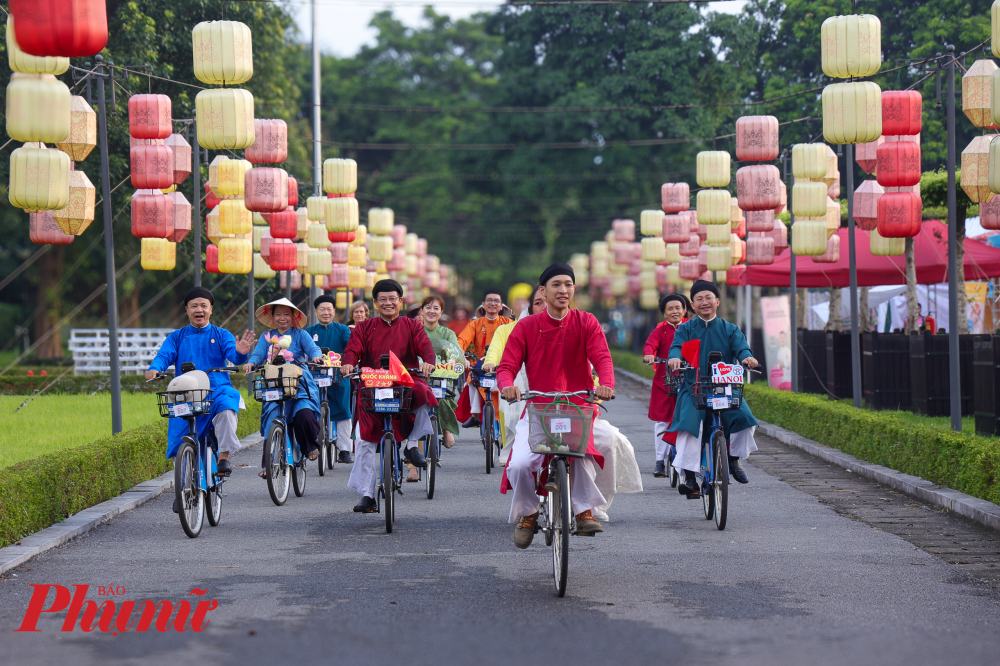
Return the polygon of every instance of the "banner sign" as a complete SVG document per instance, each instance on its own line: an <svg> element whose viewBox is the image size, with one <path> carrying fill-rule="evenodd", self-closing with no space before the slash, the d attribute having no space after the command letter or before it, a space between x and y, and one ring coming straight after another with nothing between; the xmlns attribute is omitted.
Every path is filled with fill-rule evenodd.
<svg viewBox="0 0 1000 666"><path fill-rule="evenodd" d="M744 369L742 365L738 364L728 364L720 362L712 365L712 379L713 383L744 384Z"/></svg>
<svg viewBox="0 0 1000 666"><path fill-rule="evenodd" d="M790 391L792 380L791 372L792 346L794 342L792 336L789 295L760 298L766 359L769 372L769 385L773 388Z"/></svg>

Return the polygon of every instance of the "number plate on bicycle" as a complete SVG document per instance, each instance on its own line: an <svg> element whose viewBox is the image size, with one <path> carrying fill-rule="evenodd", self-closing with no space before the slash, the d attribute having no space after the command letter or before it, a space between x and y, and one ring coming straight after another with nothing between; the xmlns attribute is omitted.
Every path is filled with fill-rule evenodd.
<svg viewBox="0 0 1000 666"><path fill-rule="evenodd" d="M730 396L716 396L708 399L707 401L711 409L718 410L729 409L730 405Z"/></svg>
<svg viewBox="0 0 1000 666"><path fill-rule="evenodd" d="M187 416L192 414L192 407L190 403L176 403L170 406L170 414L174 417L180 417Z"/></svg>
<svg viewBox="0 0 1000 666"><path fill-rule="evenodd" d="M554 434L563 433L572 433L572 428L571 419L565 418L554 418L550 420L550 432Z"/></svg>
<svg viewBox="0 0 1000 666"><path fill-rule="evenodd" d="M333 382L331 377L320 376L315 379L316 385L321 388L326 387L331 387Z"/></svg>
<svg viewBox="0 0 1000 666"><path fill-rule="evenodd" d="M496 378L488 378L484 377L479 380L480 387L485 388L494 388L496 385Z"/></svg>
<svg viewBox="0 0 1000 666"><path fill-rule="evenodd" d="M376 400L373 404L373 408L375 412L400 412L400 400Z"/></svg>
<svg viewBox="0 0 1000 666"><path fill-rule="evenodd" d="M265 402L280 401L282 398L282 389L272 389L263 391L263 397Z"/></svg>
<svg viewBox="0 0 1000 666"><path fill-rule="evenodd" d="M432 392L435 398L440 399L444 398L444 389L440 387L432 387Z"/></svg>

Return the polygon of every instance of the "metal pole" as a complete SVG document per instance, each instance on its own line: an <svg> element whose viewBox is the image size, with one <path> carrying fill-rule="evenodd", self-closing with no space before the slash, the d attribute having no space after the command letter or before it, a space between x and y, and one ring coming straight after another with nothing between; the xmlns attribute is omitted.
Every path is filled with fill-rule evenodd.
<svg viewBox="0 0 1000 666"><path fill-rule="evenodd" d="M285 291L285 298L291 302L291 271L285 271L286 286Z"/></svg>
<svg viewBox="0 0 1000 666"><path fill-rule="evenodd" d="M320 111L321 107L321 94L320 55L318 39L317 0L312 0L312 69L313 115L313 150L314 172L314 196L321 196L322 190L322 156ZM315 286L311 283L309 289L309 295L307 301L308 320L310 325L316 324L312 303L317 294Z"/></svg>
<svg viewBox="0 0 1000 666"><path fill-rule="evenodd" d="M201 256L201 242L202 232L201 209L202 188L200 171L201 157L201 147L198 142L197 129L197 122L196 117L192 123L192 147L193 151L192 170L194 192L192 200L192 215L194 266L194 286L201 286L202 261Z"/></svg>
<svg viewBox="0 0 1000 666"><path fill-rule="evenodd" d="M948 181L947 185L949 276L949 361L951 426L954 431L961 432L962 428L961 413L961 397L959 345L959 318L957 292L957 254L956 181L955 175L956 161L955 108L955 45L946 45L946 51L949 59L947 69L948 82L947 115L947 167Z"/></svg>
<svg viewBox="0 0 1000 666"><path fill-rule="evenodd" d="M248 276L248 321L247 330L254 330L254 320L255 304L254 300L255 296L254 291L255 291L254 276L252 268Z"/></svg>
<svg viewBox="0 0 1000 666"><path fill-rule="evenodd" d="M798 355L797 332L797 285L796 256L792 248L793 232L795 217L792 211L793 205L794 178L787 188L787 205L790 216L790 223L788 231L788 239L790 255L790 283L791 297L790 302L791 336L790 342L792 350L791 359L791 384L793 393L797 393L799 389L798 382ZM788 165L791 157L787 153L783 159L785 172L784 176L788 181ZM775 223L781 224L782 222L776 219Z"/></svg>
<svg viewBox="0 0 1000 666"><path fill-rule="evenodd" d="M846 144L845 159L848 211L849 263L851 325L851 358L853 402L855 408L862 408L862 393L859 326L858 309L855 225L853 214L854 170L854 144Z"/></svg>
<svg viewBox="0 0 1000 666"><path fill-rule="evenodd" d="M748 283L744 288L745 325L746 337L747 341L750 342L752 338L752 287Z"/></svg>
<svg viewBox="0 0 1000 666"><path fill-rule="evenodd" d="M104 221L104 239L105 243L109 341L109 349L112 413L112 430L114 435L122 431L122 417L120 363L118 342L116 272L115 267L110 183L106 109L103 59L101 55L95 55L97 73L96 77L99 108L98 124L102 175L102 206Z"/></svg>

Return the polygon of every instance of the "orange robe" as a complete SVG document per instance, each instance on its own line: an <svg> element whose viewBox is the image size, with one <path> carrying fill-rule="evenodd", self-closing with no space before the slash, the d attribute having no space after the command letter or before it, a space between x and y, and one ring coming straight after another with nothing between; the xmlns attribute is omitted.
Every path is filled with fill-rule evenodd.
<svg viewBox="0 0 1000 666"><path fill-rule="evenodd" d="M515 320L503 316L499 316L492 320L484 316L470 321L458 335L458 346L464 351L468 351L471 345L476 356L480 359L484 357L496 331L499 327ZM463 394L464 401L460 401L460 408L457 414L461 422L469 417L461 418L466 414L465 409L469 402L467 394L469 387L468 384ZM499 414L499 392L495 389L492 393L492 399L495 414ZM478 389L481 396L485 401L485 393L484 389Z"/></svg>

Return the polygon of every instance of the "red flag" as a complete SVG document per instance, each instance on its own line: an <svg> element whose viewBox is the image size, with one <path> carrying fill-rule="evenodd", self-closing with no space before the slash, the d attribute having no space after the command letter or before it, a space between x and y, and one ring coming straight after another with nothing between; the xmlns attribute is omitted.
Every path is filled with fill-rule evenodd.
<svg viewBox="0 0 1000 666"><path fill-rule="evenodd" d="M682 344L682 356L687 363L695 368L699 368L700 352L701 340L691 340Z"/></svg>
<svg viewBox="0 0 1000 666"><path fill-rule="evenodd" d="M390 374L398 377L397 383L406 386L414 386L414 380L395 354L390 351L389 354L389 370Z"/></svg>

